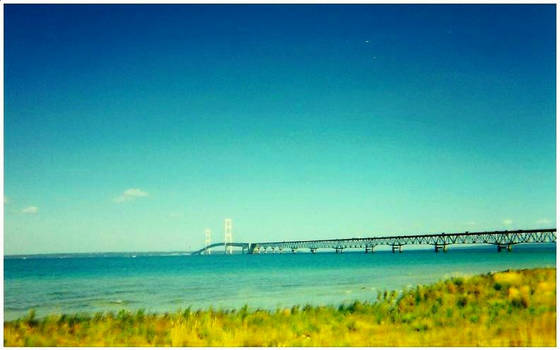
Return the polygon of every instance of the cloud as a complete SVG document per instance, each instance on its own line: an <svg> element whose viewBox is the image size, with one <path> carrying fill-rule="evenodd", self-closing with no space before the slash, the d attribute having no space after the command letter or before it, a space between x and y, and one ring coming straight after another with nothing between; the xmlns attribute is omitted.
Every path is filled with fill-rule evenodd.
<svg viewBox="0 0 560 350"><path fill-rule="evenodd" d="M34 206L30 206L23 209L22 209L21 213L26 214L37 214L39 209L38 207Z"/></svg>
<svg viewBox="0 0 560 350"><path fill-rule="evenodd" d="M119 203L127 201L131 201L141 197L147 197L148 193L139 189L135 188L131 188L126 190L121 194L121 195L113 199L115 202Z"/></svg>
<svg viewBox="0 0 560 350"><path fill-rule="evenodd" d="M551 222L552 221L546 218L543 218L536 221L537 224L550 224Z"/></svg>
<svg viewBox="0 0 560 350"><path fill-rule="evenodd" d="M514 222L510 219L504 219L503 222L503 224L508 226L512 224Z"/></svg>
<svg viewBox="0 0 560 350"><path fill-rule="evenodd" d="M136 188L132 188L125 190L121 195L115 198L114 197L114 201L120 203L120 202L131 201L141 197L147 197L148 193L140 189Z"/></svg>

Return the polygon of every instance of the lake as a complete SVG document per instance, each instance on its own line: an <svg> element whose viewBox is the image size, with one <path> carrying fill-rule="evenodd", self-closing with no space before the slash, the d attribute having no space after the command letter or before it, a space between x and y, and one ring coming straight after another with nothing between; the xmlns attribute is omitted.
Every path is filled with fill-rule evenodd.
<svg viewBox="0 0 560 350"><path fill-rule="evenodd" d="M552 244L539 245L515 245L513 252L497 252L494 246L463 248L451 247L447 253L435 253L431 250L406 248L401 254L382 250L369 255L362 252L298 254L225 255L193 256L178 254L146 254L138 253L75 255L71 254L4 257L4 320L10 320L24 315L33 308L39 317L53 313L97 312L144 309L148 312L175 311L180 308L239 308L246 304L251 308L273 308L307 304L319 305L348 303L355 300L374 300L379 291L404 288L421 284L427 284L452 276L462 276L511 269L556 266L556 246Z"/></svg>

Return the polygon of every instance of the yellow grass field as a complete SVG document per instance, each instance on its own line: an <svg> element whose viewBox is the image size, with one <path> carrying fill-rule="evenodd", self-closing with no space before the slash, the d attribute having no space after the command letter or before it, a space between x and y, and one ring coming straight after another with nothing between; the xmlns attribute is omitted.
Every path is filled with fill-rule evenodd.
<svg viewBox="0 0 560 350"><path fill-rule="evenodd" d="M549 268L502 272L465 278L453 278L430 285L405 290L380 293L375 300L354 303L346 306L294 307L287 309L249 311L246 307L238 310L217 310L192 311L188 309L166 314L147 314L141 311L133 313L122 311L117 314L73 315L54 315L36 320L32 311L25 319L4 323L4 346L295 346L552 346L556 346L556 269Z"/></svg>

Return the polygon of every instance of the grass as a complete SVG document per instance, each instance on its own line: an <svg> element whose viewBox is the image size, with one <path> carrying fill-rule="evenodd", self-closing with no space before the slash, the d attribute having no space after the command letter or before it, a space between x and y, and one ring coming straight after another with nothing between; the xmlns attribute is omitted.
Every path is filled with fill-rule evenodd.
<svg viewBox="0 0 560 350"><path fill-rule="evenodd" d="M295 347L306 346L556 346L556 268L499 272L467 278L453 278L430 285L405 290L379 293L375 300L342 306L297 306L287 309L249 311L246 307L236 310L215 310L193 311L189 309L163 314L147 314L143 311L96 314L54 315L38 320L32 311L26 318L4 323L4 346L291 346Z"/></svg>

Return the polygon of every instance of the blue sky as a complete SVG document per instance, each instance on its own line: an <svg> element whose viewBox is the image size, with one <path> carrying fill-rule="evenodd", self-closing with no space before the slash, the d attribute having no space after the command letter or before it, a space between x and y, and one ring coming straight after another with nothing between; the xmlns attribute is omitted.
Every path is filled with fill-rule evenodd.
<svg viewBox="0 0 560 350"><path fill-rule="evenodd" d="M223 218L233 218L234 241L309 239L413 233L552 227L556 226L555 143L556 49L554 5L481 6L473 5L256 6L150 5L5 5L5 196L4 253L183 250L203 246L205 228L212 228L214 241L223 241Z"/></svg>

